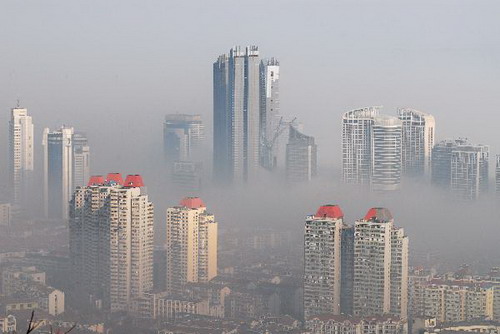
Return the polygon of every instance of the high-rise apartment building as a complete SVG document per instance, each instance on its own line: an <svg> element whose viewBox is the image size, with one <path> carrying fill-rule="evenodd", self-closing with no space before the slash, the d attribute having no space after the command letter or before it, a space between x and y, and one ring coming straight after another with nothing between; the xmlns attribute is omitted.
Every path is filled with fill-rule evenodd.
<svg viewBox="0 0 500 334"><path fill-rule="evenodd" d="M394 117L383 115L375 117L372 127L372 137L371 180L371 189L377 191L389 191L398 189L401 181L401 143L402 130L401 121Z"/></svg>
<svg viewBox="0 0 500 334"><path fill-rule="evenodd" d="M293 183L298 182L309 181L317 175L317 147L315 143L314 137L303 134L292 125L289 125L289 139L286 148L286 175L287 181Z"/></svg>
<svg viewBox="0 0 500 334"><path fill-rule="evenodd" d="M51 131L45 127L43 134L44 160L44 208L45 216L49 218L64 219L68 219L68 204L71 198L72 193L77 186L84 186L90 173L89 148L86 136L80 133L75 133L72 127L63 126L59 130Z"/></svg>
<svg viewBox="0 0 500 334"><path fill-rule="evenodd" d="M408 289L408 240L402 229L394 227L394 220L389 210L384 208L373 208L368 211L364 218L355 223L354 252L354 276L353 299L353 312L355 316L361 316L391 314L397 315L404 319L407 319Z"/></svg>
<svg viewBox="0 0 500 334"><path fill-rule="evenodd" d="M144 184L140 175L128 175L124 182L119 173L109 173L106 179L101 176L91 176L87 186L77 188L70 203L70 220L69 224L70 252L74 286L73 300L84 305L90 301L96 306L115 311L126 311L132 300L152 290L153 286L154 215L153 206L145 192Z"/></svg>
<svg viewBox="0 0 500 334"><path fill-rule="evenodd" d="M421 176L430 175L432 151L435 141L435 120L432 115L416 110L408 108L400 108L398 111L398 117L402 123L402 174L410 176Z"/></svg>
<svg viewBox="0 0 500 334"><path fill-rule="evenodd" d="M169 162L180 161L188 161L193 159L193 156L197 149L200 149L203 143L205 137L204 130L204 126L200 115L176 114L170 114L165 116L164 129L164 149L166 158Z"/></svg>
<svg viewBox="0 0 500 334"><path fill-rule="evenodd" d="M276 166L278 157L278 151L279 147L276 141L278 136L280 116L279 118L280 105L279 107L280 99L279 92L280 70L279 62L274 58L261 61L260 66L260 155L260 160L261 166L269 170L273 170Z"/></svg>
<svg viewBox="0 0 500 334"><path fill-rule="evenodd" d="M172 207L167 209L166 226L166 251L167 263L166 268L167 274L166 281L168 293L173 293L183 288L187 282L208 282L217 275L217 233L218 227L213 214L207 213L205 205L201 199L196 197L187 197L182 200L179 206Z"/></svg>
<svg viewBox="0 0 500 334"><path fill-rule="evenodd" d="M460 198L471 200L476 199L488 189L488 170L489 150L488 146L482 145L475 145L468 142L467 139L460 138L455 140L448 140L440 142L434 147L432 154L432 183L450 190Z"/></svg>
<svg viewBox="0 0 500 334"><path fill-rule="evenodd" d="M373 146L372 142L374 118L379 116L379 111L381 107L365 107L367 108L358 109L347 112L343 115L342 124L342 144L343 182L350 184L362 184L369 185L371 180L372 152Z"/></svg>
<svg viewBox="0 0 500 334"><path fill-rule="evenodd" d="M213 144L214 154L214 176L217 182L226 183L245 181L253 179L259 165L259 146L260 82L260 67L259 52L257 46L249 46L244 50L239 47L235 47L230 50L229 54L221 55L213 65L214 105L214 140Z"/></svg>
<svg viewBox="0 0 500 334"><path fill-rule="evenodd" d="M307 319L312 316L328 313L333 314L340 314L341 308L341 266L342 256L341 252L342 230L344 227L342 210L337 205L327 205L319 207L315 215L307 217L305 225L304 244L304 317Z"/></svg>
<svg viewBox="0 0 500 334"><path fill-rule="evenodd" d="M9 158L10 180L12 191L12 199L14 206L18 207L26 204L27 188L34 169L34 127L32 121L32 117L28 115L27 109L18 107L11 109L11 116L9 124Z"/></svg>

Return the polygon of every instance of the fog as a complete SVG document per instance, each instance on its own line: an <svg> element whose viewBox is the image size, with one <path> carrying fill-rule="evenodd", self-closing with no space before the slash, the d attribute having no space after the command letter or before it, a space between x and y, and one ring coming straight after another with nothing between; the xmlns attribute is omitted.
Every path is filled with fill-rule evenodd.
<svg viewBox="0 0 500 334"><path fill-rule="evenodd" d="M156 206L156 219L160 236L165 208L176 203L180 196L170 190L162 154L162 121L166 113L200 113L207 127L206 170L211 155L212 83L212 62L234 45L259 45L261 57L277 57L281 65L281 114L298 116L306 133L317 138L320 176L314 183L289 189L267 175L260 184L240 189L215 189L208 179L202 195L210 210L217 216L222 226L263 226L288 229L301 233L305 216L314 212L320 204L340 204L350 222L362 217L371 206L386 206L394 213L396 225L406 228L414 254L438 253L444 260L465 261L487 266L483 257L498 252L499 232L497 201L492 196L475 203L456 203L448 195L428 186L407 181L401 193L382 195L344 186L339 181L341 114L347 110L370 105L384 105L384 113L395 115L397 107L407 106L433 114L436 118L438 139L467 137L474 143L490 144L492 156L500 151L499 121L500 88L500 26L498 1L320 1L129 1L23 1L5 0L0 6L0 124L0 155L7 158L7 125L10 109L20 100L21 106L28 108L35 124L37 173L41 173L41 131L46 126L54 128L66 123L87 134L92 152L92 174L105 174L111 171L142 174ZM2 180L6 180L7 159L1 159Z"/></svg>

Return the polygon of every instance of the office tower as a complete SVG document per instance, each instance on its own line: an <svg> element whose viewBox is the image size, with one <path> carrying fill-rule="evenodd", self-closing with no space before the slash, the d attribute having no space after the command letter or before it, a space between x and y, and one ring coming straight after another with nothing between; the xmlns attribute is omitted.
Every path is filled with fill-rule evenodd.
<svg viewBox="0 0 500 334"><path fill-rule="evenodd" d="M394 117L383 115L374 117L372 128L372 146L371 189L377 191L388 191L399 189L401 178L401 136L402 134L401 121Z"/></svg>
<svg viewBox="0 0 500 334"><path fill-rule="evenodd" d="M45 127L43 134L44 160L44 206L45 216L49 218L60 219L68 219L68 204L72 194L76 186L83 186L90 173L89 158L89 147L87 143L87 138L82 133L75 133L72 127L63 126L59 130L51 131Z"/></svg>
<svg viewBox="0 0 500 334"><path fill-rule="evenodd" d="M176 114L170 114L165 116L164 129L164 149L166 158L170 162L192 160L197 150L201 148L204 140L204 127L200 115Z"/></svg>
<svg viewBox="0 0 500 334"><path fill-rule="evenodd" d="M262 60L260 64L260 160L261 166L271 171L276 167L278 151L277 139L279 128L279 104L280 100L279 93L279 87L280 71L279 62L274 58L267 60Z"/></svg>
<svg viewBox="0 0 500 334"><path fill-rule="evenodd" d="M70 203L70 220L69 225L70 253L75 291L74 300L84 304L89 301L100 307L114 311L126 311L132 300L152 290L153 286L154 214L152 203L148 199L141 176L137 175L128 175L124 181L119 173L109 173L105 180L102 176L91 176L87 186L77 188Z"/></svg>
<svg viewBox="0 0 500 334"><path fill-rule="evenodd" d="M333 205L320 206L315 215L307 217L305 225L304 246L304 317L307 319L312 316L327 313L340 314L341 306L341 247L343 223L343 213L339 206Z"/></svg>
<svg viewBox="0 0 500 334"><path fill-rule="evenodd" d="M9 124L9 156L10 180L12 191L12 200L15 207L26 205L27 189L34 167L34 145L33 141L34 137L34 127L32 121L32 117L28 115L27 109L18 107L11 109L11 118Z"/></svg>
<svg viewBox="0 0 500 334"><path fill-rule="evenodd" d="M315 143L314 137L305 135L299 131L293 126L293 125L289 125L289 138L286 150L286 175L287 181L292 183L297 182L309 181L317 175L317 147Z"/></svg>
<svg viewBox="0 0 500 334"><path fill-rule="evenodd" d="M374 208L369 210L365 217L355 223L354 240L354 276L353 299L353 312L355 316L361 316L389 314L397 315L404 319L407 317L408 271L408 239L404 234L403 230L395 227L392 215L388 209L382 208Z"/></svg>
<svg viewBox="0 0 500 334"><path fill-rule="evenodd" d="M342 144L343 182L351 184L370 184L371 176L372 154L372 129L375 117L379 116L379 111L381 107L365 107L367 108L358 109L347 112L343 115L342 124Z"/></svg>
<svg viewBox="0 0 500 334"><path fill-rule="evenodd" d="M500 155L497 155L496 158L496 166L495 175L496 189L496 193L499 194L500 194Z"/></svg>
<svg viewBox="0 0 500 334"><path fill-rule="evenodd" d="M244 50L239 47L232 48L228 54L219 56L218 60L213 64L214 106L214 176L217 182L224 183L247 181L253 179L259 165L259 115L260 103L259 52L257 46L249 46Z"/></svg>
<svg viewBox="0 0 500 334"><path fill-rule="evenodd" d="M430 175L432 150L435 142L435 120L433 116L420 111L408 108L400 108L398 111L398 116L402 123L402 174L410 176L421 176Z"/></svg>
<svg viewBox="0 0 500 334"><path fill-rule="evenodd" d="M179 206L172 207L167 209L166 226L167 277L166 281L168 293L173 293L181 290L187 282L208 282L217 275L217 224L213 214L207 213L205 205L200 198L194 197L187 197L182 200Z"/></svg>
<svg viewBox="0 0 500 334"><path fill-rule="evenodd" d="M202 187L202 163L186 161L173 162L171 175L172 177L172 182L176 190L185 193L196 193L200 191Z"/></svg>
<svg viewBox="0 0 500 334"><path fill-rule="evenodd" d="M467 139L459 138L460 139L442 141L435 145L432 155L432 183L446 189L450 190L460 198L470 200L476 199L488 189L488 170L489 150L488 146L482 145L475 145L468 142Z"/></svg>

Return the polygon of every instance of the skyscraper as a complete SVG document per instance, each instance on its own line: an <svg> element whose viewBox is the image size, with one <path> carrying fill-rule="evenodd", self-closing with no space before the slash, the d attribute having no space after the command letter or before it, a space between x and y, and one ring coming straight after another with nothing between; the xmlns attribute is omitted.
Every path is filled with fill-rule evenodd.
<svg viewBox="0 0 500 334"><path fill-rule="evenodd" d="M372 152L372 131L374 120L379 114L380 107L365 107L367 108L358 109L347 112L343 115L342 124L342 144L343 182L351 184L362 184L369 185L371 180Z"/></svg>
<svg viewBox="0 0 500 334"><path fill-rule="evenodd" d="M33 142L34 136L34 127L32 121L32 117L28 115L27 109L18 107L11 109L11 118L9 124L9 158L10 180L12 191L12 198L13 202L16 207L22 206L26 204L27 190L28 183L34 168L34 146Z"/></svg>
<svg viewBox="0 0 500 334"><path fill-rule="evenodd" d="M72 127L63 126L58 130L52 132L46 127L43 133L44 159L44 209L46 217L61 219L68 219L68 205L72 193L77 186L84 186L87 179L90 173L89 148L86 136L80 133L75 133Z"/></svg>
<svg viewBox="0 0 500 334"><path fill-rule="evenodd" d="M305 135L299 131L291 124L289 127L289 139L286 148L286 175L287 181L292 183L297 182L309 181L317 175L317 147L315 143L314 137Z"/></svg>
<svg viewBox="0 0 500 334"><path fill-rule="evenodd" d="M307 217L305 225L304 245L304 317L307 319L312 316L328 313L335 314L340 314L341 304L341 246L343 223L343 213L339 206L333 205L320 206L315 215Z"/></svg>
<svg viewBox="0 0 500 334"><path fill-rule="evenodd" d="M257 46L249 46L244 50L239 47L232 48L228 55L221 55L213 65L214 105L214 176L217 182L226 183L245 181L253 179L259 165L259 139L260 89L259 52Z"/></svg>
<svg viewBox="0 0 500 334"><path fill-rule="evenodd" d="M102 176L91 176L87 186L77 188L73 195L70 205L69 235L70 239L70 256L75 286L73 300L85 304L90 301L112 311L126 311L132 300L153 289L153 280L154 216L153 206L144 190L144 184L140 175L128 175L124 182L119 173L109 173L105 180Z"/></svg>
<svg viewBox="0 0 500 334"><path fill-rule="evenodd" d="M377 191L385 191L396 190L399 188L401 179L401 138L402 132L401 125L401 121L394 117L383 115L375 116L372 129L371 179L371 189Z"/></svg>
<svg viewBox="0 0 500 334"><path fill-rule="evenodd" d="M432 151L435 141L435 120L433 116L410 108L400 108L398 111L398 116L402 123L402 174L412 176L430 175Z"/></svg>
<svg viewBox="0 0 500 334"><path fill-rule="evenodd" d="M271 170L275 168L279 148L276 142L276 131L279 131L278 127L279 123L279 104L280 100L279 91L280 71L279 62L274 58L267 60L262 60L260 64L260 162L262 167Z"/></svg>
<svg viewBox="0 0 500 334"><path fill-rule="evenodd" d="M169 162L180 161L188 161L193 159L193 155L197 149L201 148L204 140L204 127L200 115L176 114L170 114L165 116L164 129L164 149L166 158Z"/></svg>
<svg viewBox="0 0 500 334"><path fill-rule="evenodd" d="M217 224L213 214L207 213L205 205L201 199L196 197L187 197L182 200L179 206L172 207L167 209L166 226L167 278L166 276L167 292L172 293L178 291L183 288L186 283L191 282L207 282L217 275Z"/></svg>
<svg viewBox="0 0 500 334"><path fill-rule="evenodd" d="M373 208L368 211L364 218L355 223L354 240L354 275L353 298L353 312L355 316L361 316L389 314L399 315L402 319L407 319L408 271L408 240L402 229L394 227L394 220L389 210L384 208Z"/></svg>
<svg viewBox="0 0 500 334"><path fill-rule="evenodd" d="M496 163L495 176L496 190L496 194L499 195L500 195L500 155L497 155L496 158Z"/></svg>
<svg viewBox="0 0 500 334"><path fill-rule="evenodd" d="M488 146L482 145L475 145L468 142L467 139L459 138L460 139L442 141L435 146L432 153L432 183L446 189L450 190L460 198L469 200L476 199L488 189L488 170L489 150Z"/></svg>

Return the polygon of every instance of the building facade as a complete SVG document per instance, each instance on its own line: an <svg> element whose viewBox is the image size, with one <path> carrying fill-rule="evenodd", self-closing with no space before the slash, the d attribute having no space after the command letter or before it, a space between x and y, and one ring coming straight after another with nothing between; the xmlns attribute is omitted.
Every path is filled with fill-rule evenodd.
<svg viewBox="0 0 500 334"><path fill-rule="evenodd" d="M84 186L89 178L90 172L90 154L87 139L84 134L79 133L75 133L72 127L63 126L59 130L51 131L47 128L44 129L42 142L44 149L44 210L46 218L63 219L68 219L69 202L73 192L77 186Z"/></svg>
<svg viewBox="0 0 500 334"><path fill-rule="evenodd" d="M167 286L166 289L167 293L172 293L180 291L187 283L206 282L217 276L217 224L213 214L207 213L205 205L200 198L194 197L183 198L179 206L172 207L167 209L166 226L166 254L167 262L166 269L167 273L166 282Z"/></svg>
<svg viewBox="0 0 500 334"><path fill-rule="evenodd" d="M227 183L246 181L254 178L259 164L260 86L260 64L258 46L249 46L244 50L238 46L231 49L229 54L221 55L213 65L214 111L214 141L213 145L214 153L214 175L216 182Z"/></svg>
<svg viewBox="0 0 500 334"><path fill-rule="evenodd" d="M191 161L197 150L201 148L205 138L205 132L203 123L200 115L176 114L170 114L165 116L164 129L164 150L167 161L171 162L180 161Z"/></svg>
<svg viewBox="0 0 500 334"><path fill-rule="evenodd" d="M472 144L466 139L460 138L455 140L448 140L440 142L434 147L432 155L432 183L454 193L457 197L468 200L472 200L476 199L488 189L488 180L489 150L489 146Z"/></svg>
<svg viewBox="0 0 500 334"><path fill-rule="evenodd" d="M9 158L10 180L12 191L12 199L14 206L18 207L26 204L28 188L34 168L34 127L32 122L32 118L28 113L27 109L18 107L11 109L11 116L9 124Z"/></svg>
<svg viewBox="0 0 500 334"><path fill-rule="evenodd" d="M145 192L144 184L140 175L128 175L124 182L119 173L110 173L106 178L99 176L91 177L87 186L77 188L73 195L70 207L70 255L76 288L75 297L81 301L92 301L95 306L115 311L124 311L128 309L132 300L152 290L153 286L154 216L153 206Z"/></svg>
<svg viewBox="0 0 500 334"><path fill-rule="evenodd" d="M314 137L303 134L292 125L289 125L289 136L288 143L286 147L286 178L289 183L309 181L317 175L317 147L315 143Z"/></svg>
<svg viewBox="0 0 500 334"><path fill-rule="evenodd" d="M402 171L403 175L414 176L420 177L426 175L430 175L432 151L435 141L435 120L433 116L429 114L413 109L407 108L400 108L398 111L398 117L402 123Z"/></svg>

